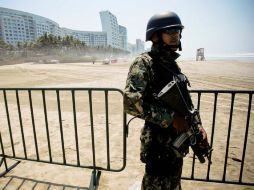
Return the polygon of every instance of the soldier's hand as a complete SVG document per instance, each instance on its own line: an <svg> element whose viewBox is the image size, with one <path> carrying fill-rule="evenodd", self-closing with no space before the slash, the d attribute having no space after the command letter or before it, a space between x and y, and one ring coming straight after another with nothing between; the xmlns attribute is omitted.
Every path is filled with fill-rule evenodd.
<svg viewBox="0 0 254 190"><path fill-rule="evenodd" d="M201 128L200 126L199 131L201 134L203 138L203 140L207 139L207 134L204 128L202 126Z"/></svg>
<svg viewBox="0 0 254 190"><path fill-rule="evenodd" d="M175 131L179 134L180 133L186 132L188 130L189 126L187 122L184 117L184 116L181 115L177 113L175 113L173 121L173 127L177 130Z"/></svg>

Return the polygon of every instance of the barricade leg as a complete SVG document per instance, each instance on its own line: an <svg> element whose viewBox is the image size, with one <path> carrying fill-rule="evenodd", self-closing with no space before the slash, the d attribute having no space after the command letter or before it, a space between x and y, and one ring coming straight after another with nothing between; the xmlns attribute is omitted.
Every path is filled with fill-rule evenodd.
<svg viewBox="0 0 254 190"><path fill-rule="evenodd" d="M3 176L16 166L21 162L19 161L18 161L14 164L9 167L8 167L5 154L4 152L4 148L2 140L1 133L0 134L0 142L2 153L0 155L0 169L3 163L4 163L5 170L4 171L0 173L0 177L1 177Z"/></svg>
<svg viewBox="0 0 254 190"><path fill-rule="evenodd" d="M97 171L95 168L92 172L91 177L90 183L89 190L97 190L98 186L99 186L99 182L101 173L101 171Z"/></svg>

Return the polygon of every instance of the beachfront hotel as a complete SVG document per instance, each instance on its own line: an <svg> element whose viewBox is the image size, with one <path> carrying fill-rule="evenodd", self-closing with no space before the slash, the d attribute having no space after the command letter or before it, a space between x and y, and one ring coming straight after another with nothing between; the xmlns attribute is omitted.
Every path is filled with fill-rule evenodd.
<svg viewBox="0 0 254 190"><path fill-rule="evenodd" d="M119 27L116 16L111 13L112 12L106 11L101 11L100 14L101 21L102 27L102 31L106 31L107 33L108 44L113 47L117 48L120 47Z"/></svg>
<svg viewBox="0 0 254 190"><path fill-rule="evenodd" d="M85 43L90 46L105 46L109 45L116 48L127 50L127 29L123 26L118 25L117 19L113 14L108 11L104 11L100 12L102 27L102 31L82 31L74 30L66 28L60 28L59 24L47 18L37 15L21 11L0 7L0 39L9 44L16 46L20 42L31 42L37 39L45 33L63 37L68 35L73 37Z"/></svg>
<svg viewBox="0 0 254 190"><path fill-rule="evenodd" d="M1 39L7 43L15 46L19 42L30 42L34 41L39 37L45 33L51 34L53 35L60 36L61 34L61 29L57 23L47 18L32 14L16 10L9 9L0 7L0 39Z"/></svg>

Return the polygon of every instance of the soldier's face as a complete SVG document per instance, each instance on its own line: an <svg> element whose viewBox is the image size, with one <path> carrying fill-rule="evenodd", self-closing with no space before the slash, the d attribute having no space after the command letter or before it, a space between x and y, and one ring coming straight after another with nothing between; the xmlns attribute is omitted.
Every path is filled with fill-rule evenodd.
<svg viewBox="0 0 254 190"><path fill-rule="evenodd" d="M180 31L174 31L176 32L168 33L163 32L162 35L162 39L165 44L170 45L179 45L180 39Z"/></svg>

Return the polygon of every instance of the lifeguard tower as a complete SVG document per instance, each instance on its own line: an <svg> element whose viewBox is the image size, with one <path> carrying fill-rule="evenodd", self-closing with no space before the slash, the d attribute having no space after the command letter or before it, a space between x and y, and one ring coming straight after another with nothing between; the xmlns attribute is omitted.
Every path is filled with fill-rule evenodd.
<svg viewBox="0 0 254 190"><path fill-rule="evenodd" d="M204 48L199 48L198 50L197 48L196 61L205 61L204 52Z"/></svg>

